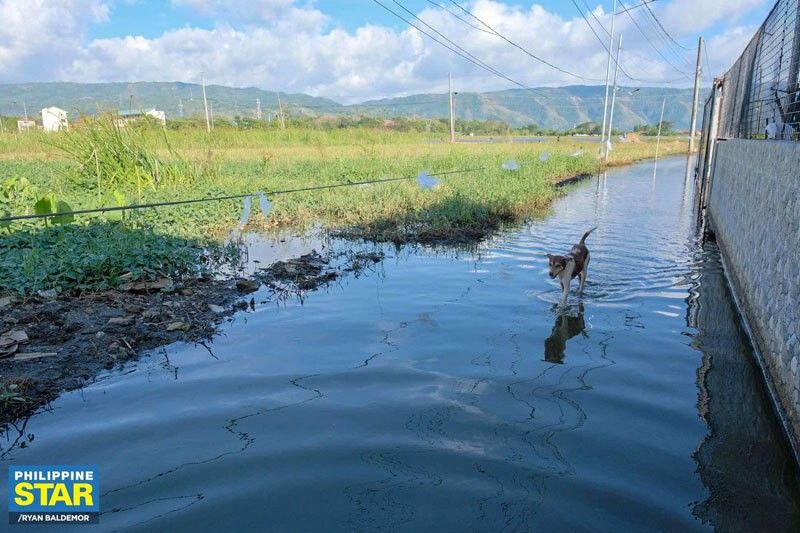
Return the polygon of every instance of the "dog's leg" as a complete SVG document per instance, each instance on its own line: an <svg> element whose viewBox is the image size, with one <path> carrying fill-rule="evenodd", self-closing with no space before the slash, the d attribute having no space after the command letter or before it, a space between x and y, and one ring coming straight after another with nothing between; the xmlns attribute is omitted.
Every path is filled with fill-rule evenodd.
<svg viewBox="0 0 800 533"><path fill-rule="evenodd" d="M587 256L583 269L579 275L580 281L578 293L582 294L584 289L584 285L588 274L589 257Z"/></svg>
<svg viewBox="0 0 800 533"><path fill-rule="evenodd" d="M562 306L566 305L568 298L569 291L571 280L571 276L566 276L566 280L563 276L560 280L562 288L562 297L561 304Z"/></svg>

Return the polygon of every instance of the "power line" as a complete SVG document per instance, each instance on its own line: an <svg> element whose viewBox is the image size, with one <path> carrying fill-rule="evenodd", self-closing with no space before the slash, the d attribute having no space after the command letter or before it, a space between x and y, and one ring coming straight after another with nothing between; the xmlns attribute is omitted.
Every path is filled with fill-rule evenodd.
<svg viewBox="0 0 800 533"><path fill-rule="evenodd" d="M391 0L395 4L408 14L445 40L447 42L451 44L481 65L491 70L500 73L498 71L462 47L432 26L423 20L407 8L397 0Z"/></svg>
<svg viewBox="0 0 800 533"><path fill-rule="evenodd" d="M648 3L644 3L645 7L652 17L656 22L658 26L669 39L676 45L684 50L689 51L692 49L682 45L672 37L670 33L666 29L650 7Z"/></svg>
<svg viewBox="0 0 800 533"><path fill-rule="evenodd" d="M482 62L475 61L467 55L452 47L446 43L441 41L412 22L382 3L378 0L371 0L375 3L407 24L433 40L439 44L455 53L461 57L481 68L518 86L531 92L536 93L537 89L523 84L513 79L494 68L489 66Z"/></svg>
<svg viewBox="0 0 800 533"><path fill-rule="evenodd" d="M606 35L610 37L610 33L601 22L594 13L595 12L591 9L586 0L581 0L586 8L586 9L601 28ZM573 0L573 3L578 10L586 21L591 28L591 26L581 10Z"/></svg>
<svg viewBox="0 0 800 533"><path fill-rule="evenodd" d="M634 5L628 8L624 8L624 9L617 12L616 14L619 14L633 10L646 5L655 1L657 0L643 0L643 2L639 4Z"/></svg>
<svg viewBox="0 0 800 533"><path fill-rule="evenodd" d="M638 30L660 57L670 65L674 69L678 72L685 75L688 77L692 76L690 74L682 70L675 65L668 59L667 59L654 43L652 42L646 32L642 28L639 24L637 20L632 16L627 9L625 12L637 28ZM625 6L622 0L618 0L624 9Z"/></svg>
<svg viewBox="0 0 800 533"><path fill-rule="evenodd" d="M649 17L647 14L643 15L649 26L672 55L680 62L685 63L688 68L693 68L685 53L681 50L682 46L678 44L673 44L671 35L668 34L659 21L651 12ZM641 5L648 7L646 3Z"/></svg>
<svg viewBox="0 0 800 533"><path fill-rule="evenodd" d="M707 52L707 43L704 39L703 48L704 58L706 66L706 75L708 76L708 80L713 83L713 75L711 72L710 61Z"/></svg>
<svg viewBox="0 0 800 533"><path fill-rule="evenodd" d="M494 33L488 30L474 25L468 21L461 17L456 13L452 11L446 6L433 1L434 0L425 0L429 3L445 11L468 26L476 30L490 35L494 35Z"/></svg>
<svg viewBox="0 0 800 533"><path fill-rule="evenodd" d="M453 0L448 0L454 5L488 29L490 33L502 39L516 48L520 50L535 60L544 64L562 73L587 81L602 81L595 78L589 78L579 75L558 66L534 54L517 43L511 40L468 10ZM458 19L463 20L459 16Z"/></svg>
<svg viewBox="0 0 800 533"><path fill-rule="evenodd" d="M616 63L616 59L613 54L609 51L608 47L602 38L597 33L592 25L586 17L582 9L578 5L575 0L571 0L573 4L592 32L605 51L611 56L613 62ZM682 80L683 78L675 80L653 80L637 78L629 74L621 63L619 66L620 70L624 76L633 81L638 81L644 83L675 83ZM605 33L610 36L610 33L587 5L587 10Z"/></svg>

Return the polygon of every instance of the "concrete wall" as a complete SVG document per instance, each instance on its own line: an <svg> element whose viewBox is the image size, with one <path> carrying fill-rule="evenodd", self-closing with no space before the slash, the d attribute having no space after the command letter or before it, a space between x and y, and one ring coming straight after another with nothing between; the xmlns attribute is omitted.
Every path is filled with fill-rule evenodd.
<svg viewBox="0 0 800 533"><path fill-rule="evenodd" d="M772 383L794 429L795 437L800 434L800 143L777 141L733 139L718 144L708 204L708 214L732 281L737 298L743 308L765 362Z"/></svg>

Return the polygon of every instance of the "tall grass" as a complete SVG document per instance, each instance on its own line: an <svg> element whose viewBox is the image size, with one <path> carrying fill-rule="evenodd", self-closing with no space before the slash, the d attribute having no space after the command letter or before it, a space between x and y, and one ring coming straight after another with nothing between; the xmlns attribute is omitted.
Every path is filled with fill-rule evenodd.
<svg viewBox="0 0 800 533"><path fill-rule="evenodd" d="M188 188L197 181L203 171L199 166L190 164L180 157L172 149L163 130L160 140L162 147L170 154L168 159L161 158L149 145L153 143L138 129L129 127L115 115L105 115L97 118L85 119L83 123L57 139L56 144L76 166L74 176L80 185L87 188L95 188L99 196L105 190L123 190L136 188L138 197L142 196L143 189L157 190L162 186Z"/></svg>
<svg viewBox="0 0 800 533"><path fill-rule="evenodd" d="M17 143L34 143L44 152L0 160L0 212L27 214L39 196L56 197L76 209L142 202L154 202L284 190L406 176L412 179L363 187L348 187L272 196L273 207L267 218L255 213L250 219L251 228L269 229L317 224L352 235L383 241L461 241L477 239L500 227L541 213L559 193L552 185L560 179L599 170L595 144L566 140L541 143L456 144L432 143L425 135L357 130L318 131L272 130L202 132L124 127L107 117L96 121L88 121L68 132L51 135L34 134ZM73 241L83 225L100 228L70 250L74 257L62 257L56 262L40 261L32 271L28 251L11 256L0 250L8 280L15 271L31 272L13 281L13 288L56 286L68 288L74 277L75 286L96 287L110 279L99 275L107 265L118 265L113 256L137 256L136 246L160 246L158 262L173 255L178 259L172 268L178 273L185 262L188 268L202 248L212 249L231 229L241 215L241 201L226 200L129 212L119 227L145 230L154 237L125 248L126 237L112 242L101 238L109 218L119 218L119 214L77 217L77 227L45 234ZM628 162L653 157L653 143L616 144L611 161ZM40 244L52 241L36 237L46 222L35 221L0 229L5 234L19 232L34 257ZM420 171L439 172L471 168L469 172L443 176L436 190L421 190L412 178ZM686 143L662 140L662 155L685 151ZM160 267L154 257L146 260L139 270L147 276ZM517 159L521 170L511 173L500 168L506 159ZM68 157L52 158L48 151L56 146ZM71 272L88 272L80 282ZM12 285L0 279L0 291ZM116 266L116 277L127 267ZM539 156L545 151L550 155L542 161Z"/></svg>

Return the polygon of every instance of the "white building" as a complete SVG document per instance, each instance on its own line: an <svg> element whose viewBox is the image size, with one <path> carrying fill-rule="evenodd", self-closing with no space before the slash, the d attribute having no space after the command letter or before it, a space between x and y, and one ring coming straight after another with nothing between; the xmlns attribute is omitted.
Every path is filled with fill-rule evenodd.
<svg viewBox="0 0 800 533"><path fill-rule="evenodd" d="M67 112L66 111L56 107L49 107L41 110L42 120L42 127L44 131L57 131L68 128Z"/></svg>
<svg viewBox="0 0 800 533"><path fill-rule="evenodd" d="M165 112L161 110L151 109L144 114L151 117L157 121L162 125L166 125L166 117Z"/></svg>
<svg viewBox="0 0 800 533"><path fill-rule="evenodd" d="M121 111L118 113L120 120L120 125L124 125L130 122L145 118L149 118L157 122L163 126L166 125L166 116L165 112L161 110L152 109L148 111Z"/></svg>
<svg viewBox="0 0 800 533"><path fill-rule="evenodd" d="M31 120L26 119L22 120L17 120L17 127L19 132L25 132L36 128L36 123Z"/></svg>

